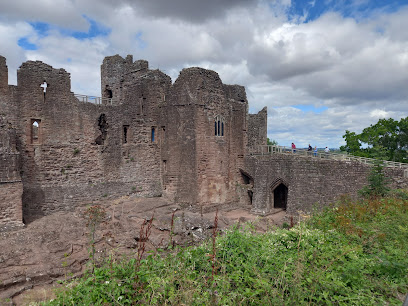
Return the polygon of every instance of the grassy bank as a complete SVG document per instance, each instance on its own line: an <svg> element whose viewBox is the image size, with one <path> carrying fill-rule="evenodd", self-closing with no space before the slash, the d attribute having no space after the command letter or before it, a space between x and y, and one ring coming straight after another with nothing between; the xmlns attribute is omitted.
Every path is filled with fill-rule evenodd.
<svg viewBox="0 0 408 306"><path fill-rule="evenodd" d="M401 305L401 300L408 292L408 193L400 192L393 197L355 202L344 199L334 207L328 208L289 230L279 229L262 234L255 234L250 224L243 227L235 226L226 233L199 246L176 250L165 256L151 254L148 258L141 260L134 259L120 262L109 261L102 267L96 268L85 277L69 285L70 289L60 293L58 299L51 301L50 305L125 305L129 304L178 305L300 305L304 304L339 305Z"/></svg>

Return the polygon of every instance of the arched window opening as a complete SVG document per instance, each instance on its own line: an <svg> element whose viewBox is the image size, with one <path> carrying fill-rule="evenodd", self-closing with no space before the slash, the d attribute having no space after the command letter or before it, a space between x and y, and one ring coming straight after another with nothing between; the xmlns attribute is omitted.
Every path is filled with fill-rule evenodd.
<svg viewBox="0 0 408 306"><path fill-rule="evenodd" d="M31 122L31 143L34 144L41 142L40 141L40 128L41 120L37 119L32 119Z"/></svg>
<svg viewBox="0 0 408 306"><path fill-rule="evenodd" d="M224 136L224 118L221 116L217 116L215 117L214 130L215 130L214 135L217 136Z"/></svg>
<svg viewBox="0 0 408 306"><path fill-rule="evenodd" d="M155 127L152 127L151 130L151 142L154 143L155 141Z"/></svg>

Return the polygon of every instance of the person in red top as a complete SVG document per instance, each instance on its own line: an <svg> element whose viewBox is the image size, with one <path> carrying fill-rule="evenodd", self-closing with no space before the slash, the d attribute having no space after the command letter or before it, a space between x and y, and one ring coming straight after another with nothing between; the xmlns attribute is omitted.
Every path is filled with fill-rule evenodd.
<svg viewBox="0 0 408 306"><path fill-rule="evenodd" d="M292 141L292 152L295 153L296 153L296 147L294 143Z"/></svg>

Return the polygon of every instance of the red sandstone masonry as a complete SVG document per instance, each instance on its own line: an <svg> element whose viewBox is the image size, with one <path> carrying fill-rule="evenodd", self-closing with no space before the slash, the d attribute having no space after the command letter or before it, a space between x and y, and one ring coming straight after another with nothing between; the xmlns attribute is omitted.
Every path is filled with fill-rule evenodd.
<svg viewBox="0 0 408 306"><path fill-rule="evenodd" d="M122 57L115 55L104 60L101 66L101 94L105 99L102 105L80 102L71 91L69 73L63 69L57 69L36 60L23 63L17 73L17 86L8 86L7 69L4 57L0 57L0 186L0 222L22 221L21 207L25 218L71 209L108 196L119 196L133 193L143 196L165 196L181 204L192 207L217 204L251 205L251 192L255 212L271 210L271 189L278 180L288 186L287 210L309 209L314 202L323 206L345 192L353 193L365 184L366 166L335 161L320 161L286 156L260 157L247 157L248 147L266 143L267 119L266 107L256 115L248 115L248 103L243 86L223 84L216 72L195 67L183 70L173 85L169 76L158 70L149 70L147 61L141 60L133 62L132 56ZM224 135L216 135L215 126L219 122L224 125ZM45 93L41 86L45 81L48 85ZM401 173L394 171L393 176L401 178ZM395 184L404 185L404 181L396 180Z"/></svg>

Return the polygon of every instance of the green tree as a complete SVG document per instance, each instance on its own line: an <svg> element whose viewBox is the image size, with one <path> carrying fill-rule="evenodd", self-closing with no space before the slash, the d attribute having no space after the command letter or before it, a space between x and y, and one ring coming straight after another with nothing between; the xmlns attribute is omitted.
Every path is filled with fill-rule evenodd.
<svg viewBox="0 0 408 306"><path fill-rule="evenodd" d="M339 149L349 152L354 155L375 158L379 158L392 161L403 162L408 162L408 155L407 151L408 147L408 117L397 121L391 118L387 119L380 119L377 123L366 128L359 134L347 130L343 137L347 144ZM377 156L381 150L381 157Z"/></svg>
<svg viewBox="0 0 408 306"><path fill-rule="evenodd" d="M363 197L369 198L384 197L388 193L390 189L388 188L389 180L385 175L383 169L383 165L381 161L377 161L372 168L370 173L368 177L368 186L363 187L359 192Z"/></svg>
<svg viewBox="0 0 408 306"><path fill-rule="evenodd" d="M272 142L268 137L267 139L267 145L278 146L278 142L276 140L272 140Z"/></svg>

